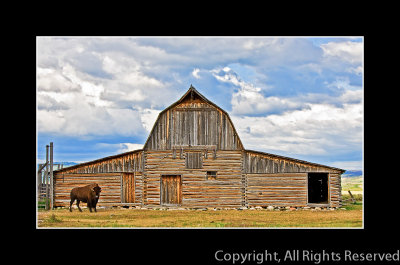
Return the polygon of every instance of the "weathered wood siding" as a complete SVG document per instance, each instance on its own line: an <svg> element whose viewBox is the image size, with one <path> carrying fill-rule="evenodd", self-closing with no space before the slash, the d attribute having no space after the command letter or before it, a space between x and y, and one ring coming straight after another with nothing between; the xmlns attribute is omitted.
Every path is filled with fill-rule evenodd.
<svg viewBox="0 0 400 265"><path fill-rule="evenodd" d="M102 190L99 201L98 202L98 206L113 205L121 203L121 174L111 173L104 173L100 174L56 174L54 179L55 183L55 191L54 201L56 207L61 206L65 206L69 207L70 197L70 193L73 188L88 185L94 183L98 183ZM74 204L76 206L76 200ZM85 206L85 203L82 204Z"/></svg>
<svg viewBox="0 0 400 265"><path fill-rule="evenodd" d="M340 171L336 169L329 167L307 162L289 158L266 154L258 153L251 151L244 151L244 173L279 173L302 172L326 172L339 173Z"/></svg>
<svg viewBox="0 0 400 265"><path fill-rule="evenodd" d="M163 175L165 176L161 176L161 204L164 205L178 205L182 203L182 187L181 176L179 175Z"/></svg>
<svg viewBox="0 0 400 265"><path fill-rule="evenodd" d="M241 182L242 184L241 164L242 160L241 151L217 151L215 159L212 151L207 151L207 159L202 152L203 160L203 169L187 169L185 165L185 150L180 154L181 150L177 150L175 159L172 150L160 151L146 151L145 186L145 199L144 203L148 205L160 205L160 187L162 175L180 175L182 179L182 207L240 207L242 203ZM206 180L207 171L217 171L217 175L216 180Z"/></svg>
<svg viewBox="0 0 400 265"><path fill-rule="evenodd" d="M247 198L248 206L306 206L307 204L307 173L282 173L278 174L247 174Z"/></svg>
<svg viewBox="0 0 400 265"><path fill-rule="evenodd" d="M105 158L85 163L80 164L63 169L61 172L66 173L102 173L125 172L143 172L143 151L134 151L132 152L126 153L119 155Z"/></svg>
<svg viewBox="0 0 400 265"><path fill-rule="evenodd" d="M330 199L330 203L332 207L339 207L342 205L341 188L341 174L330 173L329 176L329 185Z"/></svg>
<svg viewBox="0 0 400 265"><path fill-rule="evenodd" d="M329 204L333 207L337 207L341 205L341 173L339 169L334 168L298 160L273 155L257 153L252 151L244 151L243 156L243 168L245 176L245 182L246 202L248 206L308 206L307 189L307 172L322 172L329 173Z"/></svg>
<svg viewBox="0 0 400 265"><path fill-rule="evenodd" d="M201 169L203 166L203 154L200 152L186 152L185 155L185 165L187 169Z"/></svg>
<svg viewBox="0 0 400 265"><path fill-rule="evenodd" d="M244 148L238 136L228 115L221 110L207 103L196 100L188 100L160 114L158 118L144 148L147 150L168 150L172 149L176 146L189 145L212 145L216 146L217 150L235 150Z"/></svg>
<svg viewBox="0 0 400 265"><path fill-rule="evenodd" d="M308 173L279 173L277 174L247 174L247 186L246 193L248 206L292 206L303 207L309 205L317 205L308 203L308 188L307 181ZM332 207L337 207L341 206L341 197L340 174L328 173L328 196L329 200L328 204Z"/></svg>
<svg viewBox="0 0 400 265"><path fill-rule="evenodd" d="M135 177L135 205L143 205L143 190L144 192L143 185L144 187L143 180L143 176L142 172L136 172L134 173Z"/></svg>

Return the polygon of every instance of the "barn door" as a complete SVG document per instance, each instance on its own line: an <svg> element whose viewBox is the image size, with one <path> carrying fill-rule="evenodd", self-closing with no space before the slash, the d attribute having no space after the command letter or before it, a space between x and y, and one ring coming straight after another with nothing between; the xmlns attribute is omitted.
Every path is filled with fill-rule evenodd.
<svg viewBox="0 0 400 265"><path fill-rule="evenodd" d="M122 178L121 192L122 198L122 203L134 203L135 201L135 181L134 174L132 173L123 173Z"/></svg>
<svg viewBox="0 0 400 265"><path fill-rule="evenodd" d="M182 191L181 187L182 185L181 180L181 176L179 175L164 175L162 176L161 177L161 186L160 190L161 202L162 205L176 205L181 204L182 200Z"/></svg>

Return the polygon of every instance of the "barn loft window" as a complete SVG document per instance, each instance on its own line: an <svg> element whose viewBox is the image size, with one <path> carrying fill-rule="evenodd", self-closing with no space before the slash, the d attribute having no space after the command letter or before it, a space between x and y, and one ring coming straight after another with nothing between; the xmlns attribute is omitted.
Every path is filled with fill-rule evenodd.
<svg viewBox="0 0 400 265"><path fill-rule="evenodd" d="M187 152L185 158L185 162L187 170L188 169L200 169L203 167L202 154L201 152Z"/></svg>
<svg viewBox="0 0 400 265"><path fill-rule="evenodd" d="M216 180L217 175L217 171L207 171L206 178L206 180Z"/></svg>

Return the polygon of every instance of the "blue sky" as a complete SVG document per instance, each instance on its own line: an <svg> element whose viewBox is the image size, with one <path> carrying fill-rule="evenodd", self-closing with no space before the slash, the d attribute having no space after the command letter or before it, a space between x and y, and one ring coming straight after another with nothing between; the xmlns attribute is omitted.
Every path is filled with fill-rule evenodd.
<svg viewBox="0 0 400 265"><path fill-rule="evenodd" d="M146 140L158 113L180 98L192 84L199 92L228 112L237 130L245 148L267 152L351 170L362 169L363 111L363 37L349 37L37 37L37 148L38 162L43 162L45 155L45 147L50 141L54 141L54 157L56 161L84 162L140 148Z"/></svg>

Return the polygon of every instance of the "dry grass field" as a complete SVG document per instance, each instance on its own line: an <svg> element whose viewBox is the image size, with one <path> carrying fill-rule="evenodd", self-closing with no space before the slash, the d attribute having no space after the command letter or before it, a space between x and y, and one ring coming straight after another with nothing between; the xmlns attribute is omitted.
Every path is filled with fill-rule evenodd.
<svg viewBox="0 0 400 265"><path fill-rule="evenodd" d="M209 210L205 211L193 210L153 210L131 209L99 209L97 213L90 213L88 209L83 209L83 213L76 210L70 212L66 209L58 209L50 211L38 211L38 227L59 227L64 228L73 227L77 228L84 227L104 227L108 228L115 227L125 227L138 228L143 227L152 228L179 227L192 228L220 228L263 227L267 228L296 227L362 227L362 205L360 202L343 207L346 208L332 211L328 210L317 210L275 211L261 210Z"/></svg>
<svg viewBox="0 0 400 265"><path fill-rule="evenodd" d="M357 177L352 177L342 178L342 184L341 182L342 188L342 194L348 194L348 190L350 190L351 191L353 195L358 194L363 194L363 176L359 176Z"/></svg>

